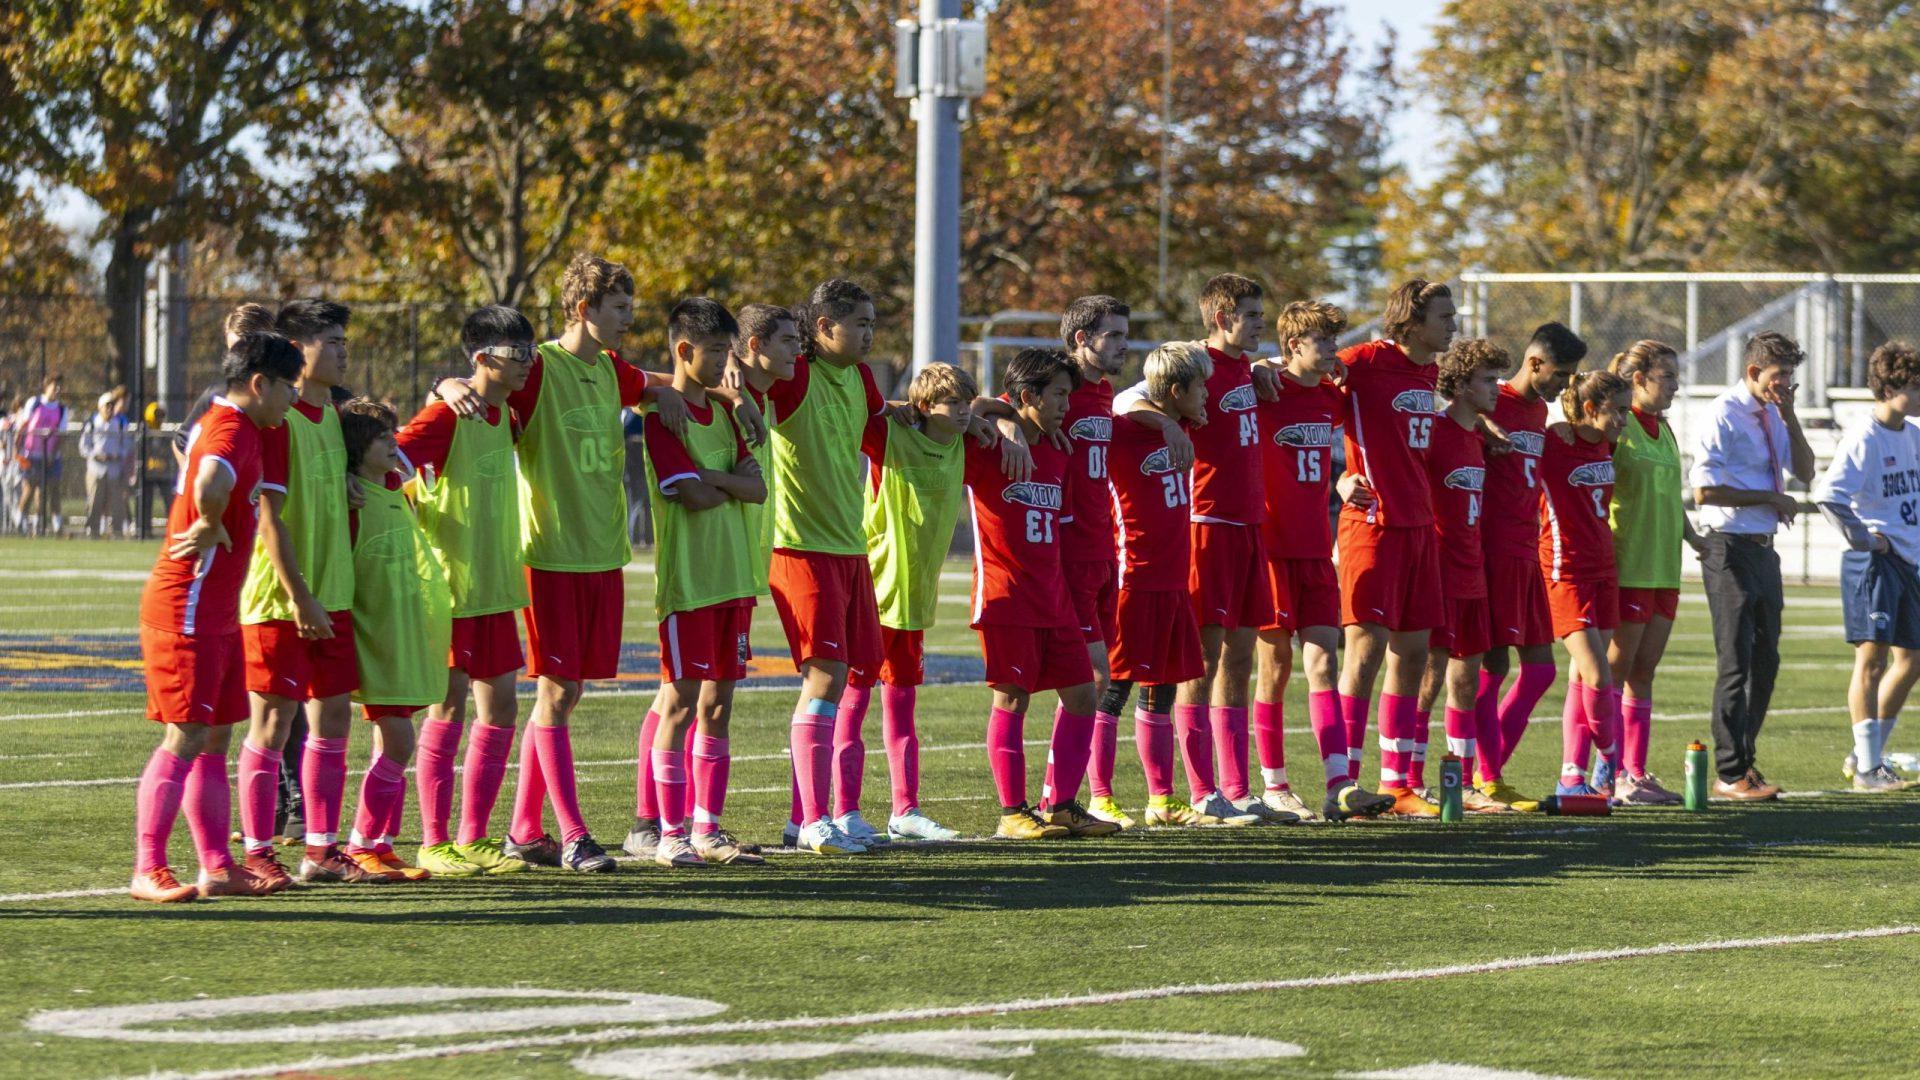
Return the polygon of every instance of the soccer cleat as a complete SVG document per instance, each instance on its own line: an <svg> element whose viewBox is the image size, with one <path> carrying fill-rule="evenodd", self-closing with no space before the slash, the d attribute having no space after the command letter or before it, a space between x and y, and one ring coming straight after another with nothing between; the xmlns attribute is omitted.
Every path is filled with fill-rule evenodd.
<svg viewBox="0 0 1920 1080"><path fill-rule="evenodd" d="M610 873L617 869L617 864L590 835L584 835L565 846L561 858L561 865L568 869L584 873Z"/></svg>
<svg viewBox="0 0 1920 1080"><path fill-rule="evenodd" d="M1341 821L1359 817L1373 818L1390 810L1394 804L1394 799L1370 791L1353 782L1349 782L1340 788L1327 794L1320 813L1328 821Z"/></svg>
<svg viewBox="0 0 1920 1080"><path fill-rule="evenodd" d="M485 868L470 861L462 854L460 846L450 841L443 841L432 845L422 845L416 854L416 862L421 869L435 876L452 877L465 877L476 876L486 873Z"/></svg>
<svg viewBox="0 0 1920 1080"><path fill-rule="evenodd" d="M1070 835L1069 829L1064 826L1050 823L1029 806L1022 805L1002 814L995 834L998 838L1019 840L1060 839Z"/></svg>
<svg viewBox="0 0 1920 1080"><path fill-rule="evenodd" d="M890 842L890 838L883 832L876 829L866 821L858 810L852 810L834 820L834 827L864 847L869 848L885 845Z"/></svg>
<svg viewBox="0 0 1920 1080"><path fill-rule="evenodd" d="M1378 793L1382 796L1394 800L1386 813L1398 817L1427 818L1438 817L1439 810L1436 804L1425 797L1422 792L1406 787L1382 787Z"/></svg>
<svg viewBox="0 0 1920 1080"><path fill-rule="evenodd" d="M508 836L503 846L503 856L531 865L558 867L562 865L560 845L549 835L544 835L525 843L518 843Z"/></svg>
<svg viewBox="0 0 1920 1080"><path fill-rule="evenodd" d="M862 854L865 849L854 844L834 827L829 819L823 817L799 829L791 845L798 850L823 855Z"/></svg>
<svg viewBox="0 0 1920 1080"><path fill-rule="evenodd" d="M376 858L389 874L399 875L395 880L409 882L426 881L434 874L428 869L408 863L389 847L384 847L375 851Z"/></svg>
<svg viewBox="0 0 1920 1080"><path fill-rule="evenodd" d="M896 840L917 840L948 841L957 840L962 835L958 831L941 825L923 813L919 808L915 807L903 814L890 817L888 824L889 835Z"/></svg>
<svg viewBox="0 0 1920 1080"><path fill-rule="evenodd" d="M1295 823L1316 821L1320 816L1289 788L1265 791L1260 800L1269 809L1283 815L1291 815Z"/></svg>
<svg viewBox="0 0 1920 1080"><path fill-rule="evenodd" d="M1214 820L1201 823L1233 827L1244 827L1258 824L1261 819L1253 814L1244 812L1226 798L1222 793L1215 791L1203 799L1192 804L1192 808L1196 813Z"/></svg>
<svg viewBox="0 0 1920 1080"><path fill-rule="evenodd" d="M1492 781L1484 781L1477 785L1475 790L1490 800L1504 805L1513 810L1523 813L1539 812L1539 801L1525 796L1505 781L1497 779Z"/></svg>
<svg viewBox="0 0 1920 1080"><path fill-rule="evenodd" d="M1614 803L1625 806L1655 806L1678 805L1683 801L1680 796L1662 787L1654 776L1649 773L1637 778L1629 774L1621 774L1614 788Z"/></svg>
<svg viewBox="0 0 1920 1080"><path fill-rule="evenodd" d="M1571 773L1564 773L1562 780L1556 785L1555 796L1579 795L1584 796L1597 796L1602 793L1588 785L1582 777ZM1566 777L1574 777L1570 782Z"/></svg>
<svg viewBox="0 0 1920 1080"><path fill-rule="evenodd" d="M1605 795L1616 802L1615 793L1617 770L1607 758L1603 757L1598 760L1593 768L1589 784L1597 793Z"/></svg>
<svg viewBox="0 0 1920 1080"><path fill-rule="evenodd" d="M789 848L799 848L801 843L802 825L789 821L783 826L782 837L782 845Z"/></svg>
<svg viewBox="0 0 1920 1080"><path fill-rule="evenodd" d="M1070 800L1052 807L1045 808L1040 811L1040 816L1051 825L1064 828L1074 837L1088 837L1093 838L1110 836L1120 832L1122 828L1118 823L1092 816L1087 812L1086 808L1076 801Z"/></svg>
<svg viewBox="0 0 1920 1080"><path fill-rule="evenodd" d="M370 871L335 844L324 848L308 847L298 873L298 880L308 883L323 883L330 882L358 884L386 883L389 879L383 868L378 872Z"/></svg>
<svg viewBox="0 0 1920 1080"><path fill-rule="evenodd" d="M179 883L169 867L162 866L143 873L136 873L131 880L130 895L137 900L158 903L181 903L197 899L200 895L196 887Z"/></svg>
<svg viewBox="0 0 1920 1080"><path fill-rule="evenodd" d="M291 888L294 882L292 877L286 869L278 860L271 849L260 851L245 854L244 865L254 876L267 882L271 892L277 893Z"/></svg>
<svg viewBox="0 0 1920 1080"><path fill-rule="evenodd" d="M661 866L669 868L702 867L706 865L705 859L695 851L685 832L667 832L662 834L654 856L654 861Z"/></svg>
<svg viewBox="0 0 1920 1080"><path fill-rule="evenodd" d="M529 864L520 858L508 856L500 839L483 837L468 844L458 844L455 849L468 862L478 867L486 874L500 874L521 872L529 869Z"/></svg>
<svg viewBox="0 0 1920 1080"><path fill-rule="evenodd" d="M1149 797L1144 816L1147 827L1192 827L1204 824L1217 824L1217 821L1199 814L1186 804L1167 795L1155 795Z"/></svg>
<svg viewBox="0 0 1920 1080"><path fill-rule="evenodd" d="M1872 769L1856 772L1852 780L1852 790L1863 792L1895 792L1907 790L1912 785L1883 764Z"/></svg>
<svg viewBox="0 0 1920 1080"><path fill-rule="evenodd" d="M1228 804L1241 813L1253 816L1258 824L1268 825L1295 824L1299 820L1290 814L1282 814L1268 807L1262 799L1249 796L1238 800L1227 799Z"/></svg>
<svg viewBox="0 0 1920 1080"><path fill-rule="evenodd" d="M1473 787L1467 787L1462 790L1462 807L1466 812L1500 814L1513 812L1511 808L1505 804L1492 799Z"/></svg>
<svg viewBox="0 0 1920 1080"><path fill-rule="evenodd" d="M376 875L389 883L408 880L405 874L386 865L378 852L370 850L348 850L347 858L369 875Z"/></svg>
<svg viewBox="0 0 1920 1080"><path fill-rule="evenodd" d="M271 882L255 875L242 864L232 864L218 871L201 870L197 884L198 895L203 899L228 896L256 897L270 895L277 891Z"/></svg>
<svg viewBox="0 0 1920 1080"><path fill-rule="evenodd" d="M1123 830L1134 828L1136 823L1124 810L1112 796L1094 796L1086 809L1087 813L1095 818L1116 824Z"/></svg>
<svg viewBox="0 0 1920 1080"><path fill-rule="evenodd" d="M742 844L730 833L722 829L709 833L696 834L692 841L692 849L709 865L764 865L766 860L756 849L748 850L752 845Z"/></svg>
<svg viewBox="0 0 1920 1080"><path fill-rule="evenodd" d="M654 857L661 838L661 831L658 819L636 817L633 825L622 844L622 848L627 854L640 859L650 859Z"/></svg>

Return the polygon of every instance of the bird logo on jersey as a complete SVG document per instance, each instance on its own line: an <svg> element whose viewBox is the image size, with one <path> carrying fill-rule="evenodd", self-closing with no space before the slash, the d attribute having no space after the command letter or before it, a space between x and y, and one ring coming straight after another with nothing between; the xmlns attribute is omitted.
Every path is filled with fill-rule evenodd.
<svg viewBox="0 0 1920 1080"><path fill-rule="evenodd" d="M1507 439L1512 448L1516 452L1529 457L1540 457L1544 449L1544 437L1542 433L1530 431L1512 431L1507 433Z"/></svg>
<svg viewBox="0 0 1920 1080"><path fill-rule="evenodd" d="M1433 391L1422 389L1408 389L1396 394L1392 402L1392 407L1395 411L1419 414L1431 414L1435 412Z"/></svg>
<svg viewBox="0 0 1920 1080"><path fill-rule="evenodd" d="M1454 469L1445 476L1442 483L1446 488L1475 492L1483 491L1485 471L1483 467L1463 466Z"/></svg>
<svg viewBox="0 0 1920 1080"><path fill-rule="evenodd" d="M1143 461L1141 465L1141 474L1149 476L1176 472L1171 463L1170 451L1163 447L1149 454Z"/></svg>
<svg viewBox="0 0 1920 1080"><path fill-rule="evenodd" d="M1060 510L1063 504L1061 485L1026 481L1009 484L1002 490L1001 497L1005 502L1046 510Z"/></svg>
<svg viewBox="0 0 1920 1080"><path fill-rule="evenodd" d="M1253 385L1249 383L1238 386L1221 397L1217 405L1224 412L1244 412L1255 408L1257 401L1256 391Z"/></svg>
<svg viewBox="0 0 1920 1080"><path fill-rule="evenodd" d="M1074 439L1103 443L1110 442L1113 422L1109 416L1085 416L1075 421L1068 430L1068 434Z"/></svg>
<svg viewBox="0 0 1920 1080"><path fill-rule="evenodd" d="M1613 485L1615 481L1614 463L1610 460L1603 460L1580 465L1569 474L1568 483L1573 486L1597 487Z"/></svg>
<svg viewBox="0 0 1920 1080"><path fill-rule="evenodd" d="M1325 448L1332 446L1334 427L1331 423L1298 423L1285 426L1274 434L1275 445L1299 449Z"/></svg>

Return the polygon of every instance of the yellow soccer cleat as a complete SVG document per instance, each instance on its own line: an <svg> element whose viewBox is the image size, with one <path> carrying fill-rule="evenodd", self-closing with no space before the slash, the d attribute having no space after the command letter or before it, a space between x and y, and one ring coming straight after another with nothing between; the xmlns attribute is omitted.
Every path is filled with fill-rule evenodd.
<svg viewBox="0 0 1920 1080"><path fill-rule="evenodd" d="M1064 827L1073 837L1103 837L1119 833L1123 829L1119 823L1091 815L1082 805L1075 801L1067 801L1056 806L1048 807L1040 812L1043 819L1055 827Z"/></svg>
<svg viewBox="0 0 1920 1080"><path fill-rule="evenodd" d="M503 842L499 839L482 837L469 844L456 844L456 850L464 860L480 868L483 873L490 874L516 873L529 869L529 864L523 860L505 855Z"/></svg>
<svg viewBox="0 0 1920 1080"><path fill-rule="evenodd" d="M1189 827L1218 822L1205 820L1187 804L1165 795L1150 796L1144 815L1145 822L1148 827Z"/></svg>
<svg viewBox="0 0 1920 1080"><path fill-rule="evenodd" d="M1060 839L1070 835L1070 830L1066 827L1049 823L1030 807L1024 805L1002 815L995 836L999 838L1023 840Z"/></svg>
<svg viewBox="0 0 1920 1080"><path fill-rule="evenodd" d="M421 845L416 854L416 862L419 867L435 876L448 877L468 877L481 875L487 872L484 868L467 859L458 845L450 841L444 841L431 845Z"/></svg>
<svg viewBox="0 0 1920 1080"><path fill-rule="evenodd" d="M1087 813L1094 818L1116 824L1123 830L1135 828L1136 823L1111 796L1094 796L1086 808Z"/></svg>
<svg viewBox="0 0 1920 1080"><path fill-rule="evenodd" d="M1523 813L1531 813L1538 812L1540 808L1538 801L1524 795L1503 780L1482 781L1474 789L1491 801L1502 804L1515 811Z"/></svg>

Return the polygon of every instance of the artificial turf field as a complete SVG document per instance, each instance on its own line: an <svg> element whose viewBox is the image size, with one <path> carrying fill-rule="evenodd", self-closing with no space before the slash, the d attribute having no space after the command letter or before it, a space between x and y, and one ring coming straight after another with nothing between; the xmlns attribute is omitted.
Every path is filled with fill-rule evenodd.
<svg viewBox="0 0 1920 1080"><path fill-rule="evenodd" d="M671 1077L985 1077L1829 1075L1906 1075L1920 1066L1920 794L1842 795L1847 659L1834 588L1790 589L1782 677L1761 750L1767 776L1800 796L1760 807L1622 811L1609 818L1481 817L1466 821L1137 833L1103 841L906 846L856 859L775 854L768 867L670 871L632 862L607 877L548 872L407 886L320 886L269 898L150 907L127 900L133 782L153 744L129 650L147 543L0 542L0 1076ZM982 746L985 688L950 684L922 691L923 792L932 815L975 836L991 832L994 812ZM616 847L632 815L634 733L650 692L640 680L585 699L573 725L583 800L598 839ZM791 689L743 690L736 704L730 826L746 838L774 842L788 803L784 753ZM1696 590L1687 595L1657 694L1652 765L1677 790L1683 743L1706 734L1712 658L1708 619ZM1558 772L1558 687L1507 773L1524 791L1542 792ZM1306 794L1322 788L1299 691L1288 704L1292 780ZM976 654L959 602L928 640L961 678ZM647 572L628 574L628 645L655 643ZM884 818L887 787L876 714L869 727L868 817ZM785 669L777 624L763 607L754 643L769 674ZM1143 802L1139 765L1123 741L1117 789L1125 805ZM1028 728L1036 789L1052 701L1042 694ZM183 822L175 831L174 863L188 877L194 859ZM1893 750L1920 746L1920 729L1901 728Z"/></svg>

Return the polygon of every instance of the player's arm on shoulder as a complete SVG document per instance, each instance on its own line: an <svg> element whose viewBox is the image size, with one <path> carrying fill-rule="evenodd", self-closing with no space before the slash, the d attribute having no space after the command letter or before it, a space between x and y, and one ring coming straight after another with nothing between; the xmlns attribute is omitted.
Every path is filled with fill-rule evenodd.
<svg viewBox="0 0 1920 1080"><path fill-rule="evenodd" d="M710 394L728 404L736 422L747 441L754 446L764 445L769 437L769 432L763 415L747 389L743 377L737 382L730 385L724 379L721 386L710 390ZM728 363L735 366L729 370L737 370L737 361L730 358Z"/></svg>

